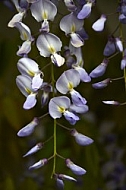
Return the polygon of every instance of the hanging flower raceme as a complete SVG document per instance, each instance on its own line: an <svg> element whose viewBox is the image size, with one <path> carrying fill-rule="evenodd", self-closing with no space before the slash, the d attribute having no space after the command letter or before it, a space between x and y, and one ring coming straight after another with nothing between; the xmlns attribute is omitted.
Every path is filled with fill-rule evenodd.
<svg viewBox="0 0 126 190"><path fill-rule="evenodd" d="M32 88L32 84L31 86L32 81L33 80L29 77L25 75L19 75L18 77L17 75L16 82L16 83L18 87L22 93L26 98L26 100L23 105L23 108L26 109L30 109L34 107L36 105L37 101L36 99L37 91L34 91Z"/></svg>
<svg viewBox="0 0 126 190"><path fill-rule="evenodd" d="M82 29L83 25L83 21L78 19L77 18L75 14L73 13L70 14L65 16L61 19L60 24L60 29L65 32L66 35L70 35L71 38L70 41L71 44L76 47L80 47L84 45L84 41L82 37L77 33Z"/></svg>
<svg viewBox="0 0 126 190"><path fill-rule="evenodd" d="M104 59L101 64L96 67L89 75L91 78L96 78L101 76L105 73L108 63L109 60L108 59Z"/></svg>
<svg viewBox="0 0 126 190"><path fill-rule="evenodd" d="M42 78L43 74L40 70L38 64L33 60L29 58L24 58L26 57L19 59L18 63L17 64L18 69L22 75L26 75L30 77L31 77L32 82L31 80L32 89L35 91L41 88L42 84L43 84L43 80Z"/></svg>
<svg viewBox="0 0 126 190"><path fill-rule="evenodd" d="M101 16L92 26L93 29L98 32L102 31L104 28L104 27L106 20L106 15L101 15Z"/></svg>
<svg viewBox="0 0 126 190"><path fill-rule="evenodd" d="M62 43L60 39L55 35L51 33L44 33L38 36L40 37L37 38L37 42L36 43L37 47L40 52L40 55L44 57L51 57L52 62L59 67L63 65L65 61L65 60L62 56L57 53L57 52L61 51Z"/></svg>
<svg viewBox="0 0 126 190"><path fill-rule="evenodd" d="M79 175L84 175L86 172L86 170L75 164L69 159L67 159L65 160L66 164L66 165L74 174Z"/></svg>
<svg viewBox="0 0 126 190"><path fill-rule="evenodd" d="M39 22L42 22L43 21L42 25L40 30L43 31L49 32L49 25L48 21L53 21L55 16L56 16L57 12L57 8L56 7L51 1L47 0L41 0L37 1L31 5L30 9L33 17Z"/></svg>
<svg viewBox="0 0 126 190"><path fill-rule="evenodd" d="M37 117L35 117L31 122L21 129L19 131L17 134L19 137L25 137L31 135L34 131L35 127L39 124L39 121Z"/></svg>
<svg viewBox="0 0 126 190"><path fill-rule="evenodd" d="M81 96L78 92L74 90L74 87L77 87L79 85L80 81L80 77L79 72L74 69L70 69L70 70L65 71L59 78L56 83L56 87L59 92L63 94L65 94L70 93L72 100L73 104L75 104L77 106L82 106L86 104L87 103L86 99Z"/></svg>
<svg viewBox="0 0 126 190"><path fill-rule="evenodd" d="M77 132L76 129L72 129L70 132L70 133L75 139L76 143L82 146L84 146L92 144L94 142L92 138L91 140L91 138L86 136L82 134Z"/></svg>
<svg viewBox="0 0 126 190"><path fill-rule="evenodd" d="M64 96L58 96L60 97L55 97L50 100L49 105L49 113L51 117L55 119L57 118L61 118L63 114L63 116L64 116L66 120L68 120L71 125L74 125L79 119L79 117L73 113L69 111L70 104L71 106L70 99L68 97Z"/></svg>
<svg viewBox="0 0 126 190"><path fill-rule="evenodd" d="M29 27L23 23L21 22L17 22L16 24L15 22L15 27L19 30L20 34L20 38L24 41L21 47L19 47L19 49L17 53L18 56L23 56L28 54L31 50L31 45L32 41L34 41L33 37L31 36L31 32Z"/></svg>

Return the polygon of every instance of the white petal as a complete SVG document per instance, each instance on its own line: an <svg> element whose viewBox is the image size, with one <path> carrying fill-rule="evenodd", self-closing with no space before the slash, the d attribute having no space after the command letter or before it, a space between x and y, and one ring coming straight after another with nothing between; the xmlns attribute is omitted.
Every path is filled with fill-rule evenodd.
<svg viewBox="0 0 126 190"><path fill-rule="evenodd" d="M31 94L27 96L26 100L23 105L23 108L27 110L28 109L29 109L33 108L36 104L37 102L36 98L36 94Z"/></svg>
<svg viewBox="0 0 126 190"><path fill-rule="evenodd" d="M71 35L70 33L71 39L70 41L73 46L77 48L83 46L84 45L84 41L80 36L80 35L76 33L72 33Z"/></svg>
<svg viewBox="0 0 126 190"><path fill-rule="evenodd" d="M95 31L99 31L99 32L103 30L104 29L104 25L106 21L106 16L105 15L101 15L101 18L96 21L92 26L92 27Z"/></svg>
<svg viewBox="0 0 126 190"><path fill-rule="evenodd" d="M32 89L36 91L36 90L40 89L41 85L42 87L43 79L41 77L41 73L40 73L38 74L37 74L33 77L32 82Z"/></svg>
<svg viewBox="0 0 126 190"><path fill-rule="evenodd" d="M52 56L51 54L51 59L54 64L59 67L63 65L65 61L65 59L60 55L56 53L55 52Z"/></svg>
<svg viewBox="0 0 126 190"><path fill-rule="evenodd" d="M15 27L15 23L20 22L21 22L25 12L20 12L15 15L13 17L8 24L8 27Z"/></svg>
<svg viewBox="0 0 126 190"><path fill-rule="evenodd" d="M19 56L23 56L28 54L31 50L31 41L27 41L23 42L23 43L21 47L20 47L16 54Z"/></svg>
<svg viewBox="0 0 126 190"><path fill-rule="evenodd" d="M28 168L31 170L32 169L37 169L45 165L48 161L46 158L44 159L43 159L37 162Z"/></svg>
<svg viewBox="0 0 126 190"><path fill-rule="evenodd" d="M92 3L87 2L86 5L85 3L81 10L78 14L77 18L80 19L85 19L86 18L90 15L91 11Z"/></svg>
<svg viewBox="0 0 126 190"><path fill-rule="evenodd" d="M42 143L38 143L38 144L31 148L23 157L25 157L35 153L40 150L43 146L43 144Z"/></svg>

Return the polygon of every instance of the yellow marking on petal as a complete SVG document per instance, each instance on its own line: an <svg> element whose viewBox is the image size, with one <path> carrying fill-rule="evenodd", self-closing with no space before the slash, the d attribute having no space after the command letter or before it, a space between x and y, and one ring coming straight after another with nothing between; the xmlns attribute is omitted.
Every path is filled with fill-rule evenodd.
<svg viewBox="0 0 126 190"><path fill-rule="evenodd" d="M48 13L45 9L42 14L42 18L45 20L46 19L47 21L48 17Z"/></svg>
<svg viewBox="0 0 126 190"><path fill-rule="evenodd" d="M27 88L25 88L25 91L29 94L31 94L31 90Z"/></svg>
<svg viewBox="0 0 126 190"><path fill-rule="evenodd" d="M74 23L71 25L71 33L75 33L76 29L76 27Z"/></svg>
<svg viewBox="0 0 126 190"><path fill-rule="evenodd" d="M50 45L49 48L50 53L53 54L56 52L54 47Z"/></svg>
<svg viewBox="0 0 126 190"><path fill-rule="evenodd" d="M73 85L70 81L68 84L68 88L71 92L73 89Z"/></svg>
<svg viewBox="0 0 126 190"><path fill-rule="evenodd" d="M27 40L28 38L28 36L26 32L24 30L22 33L24 40Z"/></svg>
<svg viewBox="0 0 126 190"><path fill-rule="evenodd" d="M34 77L35 73L31 72L33 71L28 71L28 74L32 77Z"/></svg>
<svg viewBox="0 0 126 190"><path fill-rule="evenodd" d="M58 106L58 110L60 113L64 113L65 112L65 108L60 106Z"/></svg>

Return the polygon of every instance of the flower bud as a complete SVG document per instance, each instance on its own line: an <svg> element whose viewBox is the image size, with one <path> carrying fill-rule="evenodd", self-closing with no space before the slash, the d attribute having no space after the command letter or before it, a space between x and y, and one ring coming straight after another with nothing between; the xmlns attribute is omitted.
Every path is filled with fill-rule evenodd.
<svg viewBox="0 0 126 190"><path fill-rule="evenodd" d="M116 105L116 106L121 104L117 101L113 100L110 101L101 101L105 104L112 105Z"/></svg>
<svg viewBox="0 0 126 190"><path fill-rule="evenodd" d="M126 57L125 55L121 61L121 69L123 70L126 66Z"/></svg>
<svg viewBox="0 0 126 190"><path fill-rule="evenodd" d="M92 87L96 89L101 89L106 87L106 85L107 87L110 82L111 80L112 79L108 78L104 80L99 82L95 83L92 84Z"/></svg>
<svg viewBox="0 0 126 190"><path fill-rule="evenodd" d="M30 165L29 170L32 170L37 169L45 165L48 161L46 158L43 159L37 162L31 166Z"/></svg>
<svg viewBox="0 0 126 190"><path fill-rule="evenodd" d="M121 38L115 38L116 47L118 51L122 52L123 50L123 45L121 40L119 39Z"/></svg>
<svg viewBox="0 0 126 190"><path fill-rule="evenodd" d="M73 137L74 135L76 143L82 146L85 146L93 143L94 142L92 138L91 140L91 138L84 135L80 133L79 133L74 129L73 128L70 132Z"/></svg>
<svg viewBox="0 0 126 190"><path fill-rule="evenodd" d="M42 149L43 145L42 143L39 143L37 144L28 151L23 157L25 157L35 153L41 149Z"/></svg>
<svg viewBox="0 0 126 190"><path fill-rule="evenodd" d="M82 168L81 167L74 164L70 159L66 159L66 165L69 169L70 167L70 169L74 174L79 175L84 175L86 172L86 170Z"/></svg>
<svg viewBox="0 0 126 190"><path fill-rule="evenodd" d="M92 26L93 29L98 32L102 31L104 29L104 25L106 21L106 16L105 15L101 15L100 19L97 20Z"/></svg>
<svg viewBox="0 0 126 190"><path fill-rule="evenodd" d="M70 176L63 174L57 174L57 177L62 180L75 181L75 182L78 181L74 178Z"/></svg>
<svg viewBox="0 0 126 190"><path fill-rule="evenodd" d="M39 122L38 118L35 117L32 121L20 130L19 131L17 134L19 137L23 137L31 135L34 131L35 127L39 124Z"/></svg>
<svg viewBox="0 0 126 190"><path fill-rule="evenodd" d="M95 68L89 75L91 78L96 78L101 76L105 73L108 63L109 60L108 59L104 59L102 63Z"/></svg>

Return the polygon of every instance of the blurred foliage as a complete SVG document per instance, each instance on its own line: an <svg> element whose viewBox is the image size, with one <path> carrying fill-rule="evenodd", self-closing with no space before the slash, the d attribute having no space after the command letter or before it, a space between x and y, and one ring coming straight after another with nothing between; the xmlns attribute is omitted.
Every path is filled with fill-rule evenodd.
<svg viewBox="0 0 126 190"><path fill-rule="evenodd" d="M53 123L52 119L44 118L41 124L32 136L27 138L18 138L16 134L18 130L31 121L34 116L38 116L44 114L46 110L40 108L39 104L33 109L29 111L23 110L22 106L24 98L16 87L15 79L18 74L16 65L18 58L16 54L19 44L21 44L18 31L7 27L7 24L15 13L12 5L11 11L1 0L0 5L0 86L0 189L3 190L35 190L44 189L49 190L56 189L54 181L50 179L52 168L52 161L41 169L32 172L28 170L28 166L41 158L52 156L53 147L52 140L39 152L35 155L26 158L22 158L22 155L36 143L44 140L52 135L53 131ZM77 130L84 134L89 136L94 139L94 144L87 147L79 147L71 136L71 139L65 130L57 127L57 148L64 157L70 157L73 161L87 170L87 174L82 177L78 177L78 183L76 184L69 182L65 182L65 189L68 190L72 189L81 190L113 190L113 186L115 185L115 190L121 190L120 186L117 179L115 184L112 177L113 170L107 171L116 163L121 164L122 169L118 170L116 178L120 175L122 176L123 183L126 184L126 156L125 152L126 142L126 115L126 106L118 107L103 105L101 101L109 99L115 99L123 103L126 99L126 95L123 80L119 80L111 83L107 88L100 90L96 90L91 87L91 84L84 84L79 87L79 89L88 101L90 109L88 113L83 115L82 120L79 121L77 125ZM118 18L113 15L107 23L105 31L98 33L94 32L91 28L92 23L98 18L101 13L110 13L115 11L117 7L117 1L113 0L109 1L103 0L98 0L96 9L95 7L92 14L85 22L85 28L89 36L89 40L85 42L85 45L83 49L85 64L85 68L89 72L103 60L103 50L106 43L108 35L114 30ZM120 69L121 54L111 60L104 78L107 77L115 78L123 75L123 73ZM66 167L64 163L61 159L57 158L57 171L73 176L72 174ZM64 38L61 31L57 30L58 26L55 22L54 29L62 39ZM31 23L33 29L32 33L36 32L38 29L33 20ZM31 52L31 57L33 58L38 56L38 52L35 50ZM68 124L64 119L62 123L67 126ZM40 55L39 56L37 60L42 63ZM124 175L119 174L123 169ZM110 164L107 170L107 163L111 163ZM61 13L65 12L60 8ZM123 26L126 32L126 26ZM122 189L126 190L126 186ZM50 76L50 72L49 74L45 76ZM31 19L30 15L28 19Z"/></svg>

